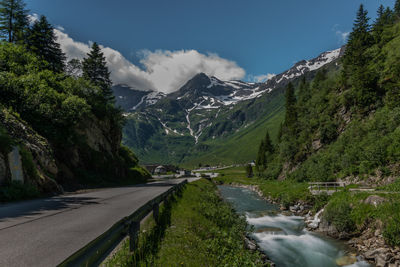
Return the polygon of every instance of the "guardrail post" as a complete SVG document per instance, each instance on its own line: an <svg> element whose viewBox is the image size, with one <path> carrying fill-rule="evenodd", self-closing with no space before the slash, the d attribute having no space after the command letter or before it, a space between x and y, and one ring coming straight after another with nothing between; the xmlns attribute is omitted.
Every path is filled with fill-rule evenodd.
<svg viewBox="0 0 400 267"><path fill-rule="evenodd" d="M130 252L133 252L137 244L137 239L139 234L140 226L140 222L134 221L129 225L129 229L130 247Z"/></svg>
<svg viewBox="0 0 400 267"><path fill-rule="evenodd" d="M157 224L159 223L159 205L160 204L156 203L154 204L153 205L153 217Z"/></svg>

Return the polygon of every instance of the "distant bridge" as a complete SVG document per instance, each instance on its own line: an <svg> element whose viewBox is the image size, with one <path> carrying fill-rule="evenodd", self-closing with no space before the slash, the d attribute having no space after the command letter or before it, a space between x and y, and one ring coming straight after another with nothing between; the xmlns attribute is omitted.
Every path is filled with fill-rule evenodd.
<svg viewBox="0 0 400 267"><path fill-rule="evenodd" d="M328 195L332 195L334 193L338 191L342 188L345 188L345 183L343 182L310 182L308 187L310 191L313 195L319 195L325 193Z"/></svg>

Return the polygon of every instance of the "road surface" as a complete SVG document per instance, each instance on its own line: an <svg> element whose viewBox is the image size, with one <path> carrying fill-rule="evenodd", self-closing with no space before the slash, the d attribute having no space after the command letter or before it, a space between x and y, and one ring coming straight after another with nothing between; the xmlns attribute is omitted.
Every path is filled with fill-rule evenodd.
<svg viewBox="0 0 400 267"><path fill-rule="evenodd" d="M68 195L9 204L0 205L0 265L9 267L16 266L56 266L77 251L102 234L118 221L132 213L150 200L168 190L172 185L180 182L185 179L175 179L128 187L101 189L86 193ZM190 177L189 181L194 180Z"/></svg>

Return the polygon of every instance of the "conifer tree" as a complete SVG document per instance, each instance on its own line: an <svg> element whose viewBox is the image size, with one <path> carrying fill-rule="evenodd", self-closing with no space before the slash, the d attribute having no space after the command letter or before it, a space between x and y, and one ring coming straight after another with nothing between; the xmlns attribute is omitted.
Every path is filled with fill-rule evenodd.
<svg viewBox="0 0 400 267"><path fill-rule="evenodd" d="M294 133L295 131L297 119L296 104L296 98L294 92L294 88L292 84L293 83L289 83L286 89L285 100L286 98L286 111L284 125L289 131L290 133Z"/></svg>
<svg viewBox="0 0 400 267"><path fill-rule="evenodd" d="M266 162L265 147L264 140L262 140L259 146L259 148L256 160L256 165L259 172L263 170L264 170L265 164L266 166Z"/></svg>
<svg viewBox="0 0 400 267"><path fill-rule="evenodd" d="M367 17L368 12L364 8L361 3L359 10L358 10L356 19L354 23L352 32L350 33L348 41L344 58L344 63L345 67L352 65L359 66L363 66L367 63L368 59L364 55L365 49L369 47L372 43L372 38L370 32L370 26L368 22L369 20L368 15Z"/></svg>
<svg viewBox="0 0 400 267"><path fill-rule="evenodd" d="M25 8L25 3L21 0L0 0L0 31L1 37L9 42L13 42L14 43L19 42L23 42L25 38L25 35L29 25L28 12Z"/></svg>
<svg viewBox="0 0 400 267"><path fill-rule="evenodd" d="M368 13L361 4L357 13L357 17L354 23L353 30L350 34L344 58L343 59L343 71L344 77L349 78L350 84L352 87L352 92L354 96L353 102L359 109L359 111L363 112L368 110L372 104L376 102L377 92L377 83L375 75L367 67L371 59L369 55L365 51L374 44L372 36L370 32L370 26L368 23L369 19L367 15Z"/></svg>
<svg viewBox="0 0 400 267"><path fill-rule="evenodd" d="M274 148L268 131L267 131L264 141L264 151L267 153L272 153L274 150Z"/></svg>
<svg viewBox="0 0 400 267"><path fill-rule="evenodd" d="M83 77L89 80L94 84L102 89L104 99L108 102L113 102L114 98L112 90L111 91L112 82L110 78L110 73L106 64L105 56L96 42L91 46L91 51L87 54L87 58L83 59L82 65Z"/></svg>
<svg viewBox="0 0 400 267"><path fill-rule="evenodd" d="M34 53L41 58L49 63L49 69L55 72L60 72L64 71L66 58L60 47L60 45L57 41L57 37L55 36L54 29L51 24L49 24L45 16L41 16L39 20L35 22L32 27L29 31L28 38L28 49Z"/></svg>
<svg viewBox="0 0 400 267"><path fill-rule="evenodd" d="M400 18L400 0L396 0L394 8L394 14L398 17L396 18Z"/></svg>

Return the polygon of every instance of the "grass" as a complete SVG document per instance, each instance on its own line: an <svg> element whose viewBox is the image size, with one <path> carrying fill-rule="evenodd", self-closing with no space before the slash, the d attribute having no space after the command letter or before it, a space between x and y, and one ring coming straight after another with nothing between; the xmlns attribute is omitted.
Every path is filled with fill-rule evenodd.
<svg viewBox="0 0 400 267"><path fill-rule="evenodd" d="M153 225L152 229L141 234L138 251L131 256L127 251L127 244L106 266L263 266L260 254L246 249L244 245L244 237L247 225L245 219L234 212L229 204L221 200L217 193L216 185L206 179L202 179L193 183L188 184L181 197L169 202L169 207L162 208L160 214L164 218L160 226Z"/></svg>

